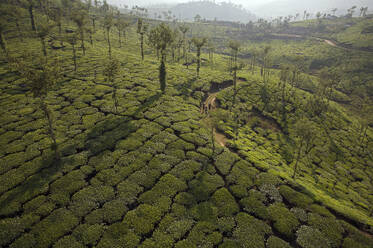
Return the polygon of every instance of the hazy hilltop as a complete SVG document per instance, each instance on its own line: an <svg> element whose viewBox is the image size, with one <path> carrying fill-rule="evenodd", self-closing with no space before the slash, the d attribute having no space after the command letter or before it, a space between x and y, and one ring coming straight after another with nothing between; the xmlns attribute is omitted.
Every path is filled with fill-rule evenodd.
<svg viewBox="0 0 373 248"><path fill-rule="evenodd" d="M247 10L242 7L242 5L238 5L231 3L226 2L218 3L203 1L199 2L191 2L179 4L170 9L177 17L184 19L192 20L198 14L203 18L210 20L217 18L218 20L248 22L254 20L255 16Z"/></svg>
<svg viewBox="0 0 373 248"><path fill-rule="evenodd" d="M260 5L251 9L250 10L258 16L263 17L271 17L282 16L299 13L303 13L304 9L311 13L315 13L319 11L324 12L330 13L332 8L337 8L338 10L336 13L339 15L346 13L348 9L355 5L356 5L358 10L361 6L368 7L371 11L373 8L373 1L369 0L353 0L349 1L343 0L317 0L309 1L287 0L274 0L274 1Z"/></svg>

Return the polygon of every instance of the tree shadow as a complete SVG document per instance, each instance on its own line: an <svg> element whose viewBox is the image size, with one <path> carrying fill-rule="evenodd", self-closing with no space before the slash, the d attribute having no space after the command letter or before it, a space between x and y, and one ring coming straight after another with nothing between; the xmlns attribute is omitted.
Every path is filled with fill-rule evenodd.
<svg viewBox="0 0 373 248"><path fill-rule="evenodd" d="M161 98L163 94L161 92L157 92L157 93L151 96L144 101L138 109L137 108L131 116L138 117L139 114L144 112L150 108L153 104Z"/></svg>
<svg viewBox="0 0 373 248"><path fill-rule="evenodd" d="M197 78L198 77L194 77L181 84L179 84L173 87L178 91L179 91L182 96L185 101L188 97L190 97L192 91L191 90L193 83L196 82Z"/></svg>
<svg viewBox="0 0 373 248"><path fill-rule="evenodd" d="M95 156L105 151L114 151L118 141L124 139L137 129L132 122L133 118L127 117L115 116L110 119L104 120L98 123L92 128L86 131L87 135L84 141L71 139L68 142L59 144L61 159L55 160L54 152L51 149L45 150L41 156L40 161L36 158L26 165L31 167L24 170L33 170L32 166L40 169L28 177L22 182L14 186L0 195L0 218L9 218L20 217L25 213L24 204L37 197L43 195L49 197L52 195L50 186L57 180L62 178L71 171L75 171L86 165L89 159L82 163L79 153L86 153L87 157ZM85 175L85 181L89 180L90 175ZM97 173L95 170L91 173Z"/></svg>

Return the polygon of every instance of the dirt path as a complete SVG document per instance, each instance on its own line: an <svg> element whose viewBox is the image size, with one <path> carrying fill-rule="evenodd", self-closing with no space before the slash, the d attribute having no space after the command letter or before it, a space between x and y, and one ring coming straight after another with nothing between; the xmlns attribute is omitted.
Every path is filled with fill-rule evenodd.
<svg viewBox="0 0 373 248"><path fill-rule="evenodd" d="M214 129L214 135L215 139L219 145L223 146L221 147L226 147L226 144L228 140L226 136L225 135L220 133L215 130L217 129Z"/></svg>
<svg viewBox="0 0 373 248"><path fill-rule="evenodd" d="M373 51L370 51L359 48L349 47L339 44L334 41L327 39L318 37L308 36L293 34L281 34L273 33L275 34L270 34L277 37L300 38L305 39L310 38L327 44L330 46L339 48L347 50L364 52L371 53L373 53Z"/></svg>

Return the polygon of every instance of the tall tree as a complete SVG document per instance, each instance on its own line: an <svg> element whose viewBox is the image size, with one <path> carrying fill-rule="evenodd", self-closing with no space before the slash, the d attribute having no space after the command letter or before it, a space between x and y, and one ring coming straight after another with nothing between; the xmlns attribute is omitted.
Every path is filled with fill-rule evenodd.
<svg viewBox="0 0 373 248"><path fill-rule="evenodd" d="M165 62L166 53L167 47L168 47L172 44L174 37L173 32L167 24L161 23L161 24L154 28L149 32L149 40L154 44L152 45L161 52L161 60L159 69L159 73L160 87L162 92L164 93L166 88L166 78L167 74Z"/></svg>
<svg viewBox="0 0 373 248"><path fill-rule="evenodd" d="M118 74L120 69L120 63L117 59L113 58L110 58L109 60L105 62L103 74L106 78L107 81L112 85L113 89L113 93L112 97L114 101L115 112L118 113L118 107L117 88L115 84L115 78Z"/></svg>
<svg viewBox="0 0 373 248"><path fill-rule="evenodd" d="M80 8L81 9L74 9L72 17L72 19L76 25L78 29L80 41L81 41L81 47L83 51L83 55L85 55L86 51L85 45L84 43L84 39L85 27L87 23L88 14L85 10Z"/></svg>
<svg viewBox="0 0 373 248"><path fill-rule="evenodd" d="M267 71L267 69L269 62L269 53L271 49L271 47L270 46L266 46L263 51L263 60L261 70L261 74L263 78L263 82L266 83L268 79L269 71Z"/></svg>
<svg viewBox="0 0 373 248"><path fill-rule="evenodd" d="M42 21L41 20L36 31L41 43L42 47L42 51L44 56L47 56L46 42L45 41L46 37L50 34L55 24L46 20Z"/></svg>
<svg viewBox="0 0 373 248"><path fill-rule="evenodd" d="M193 43L197 49L197 77L199 77L201 62L201 57L200 59L201 53L201 49L207 42L207 38L204 37L200 38L194 37L192 40Z"/></svg>
<svg viewBox="0 0 373 248"><path fill-rule="evenodd" d="M28 10L30 18L32 30L35 31L36 31L35 19L34 14L34 9L36 5L36 1L34 0L22 0L22 3L24 7Z"/></svg>
<svg viewBox="0 0 373 248"><path fill-rule="evenodd" d="M78 39L76 33L71 33L73 34L67 34L66 39L67 43L69 43L72 47L73 57L74 71L77 71L77 62L76 47Z"/></svg>
<svg viewBox="0 0 373 248"><path fill-rule="evenodd" d="M17 70L21 75L22 77L26 79L33 94L33 96L39 100L40 108L43 112L44 116L48 123L48 132L52 141L52 148L55 153L55 159L59 160L59 155L56 136L53 125L53 120L52 113L47 104L46 99L48 93L57 82L60 76L60 69L59 64L55 62L48 64L45 59L39 58L40 63L37 63L35 67L30 67L26 65L23 61L17 61L15 66Z"/></svg>
<svg viewBox="0 0 373 248"><path fill-rule="evenodd" d="M137 32L140 36L140 51L142 60L144 60L144 34L146 33L147 29L147 25L144 23L142 18L139 18L137 24Z"/></svg>
<svg viewBox="0 0 373 248"><path fill-rule="evenodd" d="M114 23L113 22L113 14L111 13L107 13L105 16L104 22L104 26L106 31L107 39L106 37L108 44L108 48L109 58L111 58L111 48L110 35L110 31Z"/></svg>
<svg viewBox="0 0 373 248"><path fill-rule="evenodd" d="M125 37L127 28L129 27L130 23L121 18L118 18L115 24L116 27L118 31L119 45L120 49L122 46L122 42L121 38L122 36Z"/></svg>
<svg viewBox="0 0 373 248"><path fill-rule="evenodd" d="M185 23L181 25L180 24L179 28L181 32L183 35L183 43L184 41L183 48L183 56L186 60L185 63L187 63L186 52L187 45L186 34L189 30L189 28Z"/></svg>
<svg viewBox="0 0 373 248"><path fill-rule="evenodd" d="M236 102L237 88L237 70L239 69L238 66L237 62L239 49L241 45L238 41L231 40L228 45L231 50L232 50L232 54L231 54L233 65L232 64L233 80L234 88L233 103L233 107L234 107Z"/></svg>
<svg viewBox="0 0 373 248"><path fill-rule="evenodd" d="M294 166L294 171L292 177L294 179L296 175L298 164L302 154L302 151L307 153L309 152L312 145L313 140L316 138L316 131L315 124L311 121L305 118L301 118L295 125L295 136L298 138L297 143L297 149L298 147L296 158L296 162Z"/></svg>

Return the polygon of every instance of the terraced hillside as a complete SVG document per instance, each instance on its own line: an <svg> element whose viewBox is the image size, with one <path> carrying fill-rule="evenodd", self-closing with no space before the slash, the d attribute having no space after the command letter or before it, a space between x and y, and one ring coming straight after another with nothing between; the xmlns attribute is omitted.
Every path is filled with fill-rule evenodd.
<svg viewBox="0 0 373 248"><path fill-rule="evenodd" d="M320 156L319 175L328 174L317 189L305 160L299 166L301 175L294 180L289 174L294 163L286 161L286 154L280 153L278 141L282 139L283 125L275 111L269 111L273 102L268 104L268 109L255 112L255 108L262 109L262 98L258 98L257 86L263 84L258 71L243 70L240 74L238 99L242 102L242 117L249 108L257 115L255 125L242 120L236 137L234 130L235 119L224 118L228 112L237 113L236 108L231 107L232 75L224 68L228 60L227 56L215 55L214 65L203 59L200 78L195 78L195 64L187 68L169 57L167 87L164 94L159 90L158 73L159 60L146 44L145 60L141 61L136 26L131 26L127 32L127 38L120 49L116 31L111 30L112 54L120 63L120 70L114 82L110 83L103 74L107 61L108 51L104 30L98 29L93 38L93 45L86 43L87 50L85 56L79 46L77 54L77 72L72 62L73 48L69 45L57 50L52 48L56 43L47 46L48 60L52 63L57 58L62 68L61 76L56 86L49 91L45 100L51 110L60 158L56 159L48 129L48 123L38 101L31 94L28 81L21 77L12 62L22 57L25 51L32 54L42 53L40 40L34 37L29 29L29 20L25 18L21 25L22 41L13 26L6 34L8 57L2 53L0 71L0 247L195 247L256 247L260 248L297 247L307 248L362 247L373 247L372 229L373 219L369 215L371 188L373 176L370 157L353 150L348 156L352 159L338 161L336 175L329 165L334 158ZM331 134L342 138L353 122L339 105L332 103L337 114L330 114L337 128ZM200 112L209 92L216 93L217 108L208 115ZM207 123L213 119L216 129L229 139L227 147L221 146ZM273 70L273 76L268 83L270 91L276 89L278 72ZM329 178L345 179L334 186L336 196L326 185L330 184ZM307 98L310 93L296 89L297 98ZM35 56L23 57L26 64L36 63ZM289 124L290 136L293 140L293 119ZM305 111L300 107L290 119ZM67 23L65 29L75 29L72 23ZM327 143L326 138L317 136L321 143ZM337 146L345 144L345 140L337 140ZM289 145L289 154L297 147ZM288 105L297 106L298 99ZM115 109L115 97L119 103Z"/></svg>

